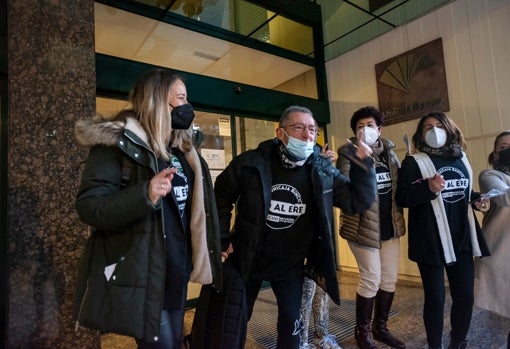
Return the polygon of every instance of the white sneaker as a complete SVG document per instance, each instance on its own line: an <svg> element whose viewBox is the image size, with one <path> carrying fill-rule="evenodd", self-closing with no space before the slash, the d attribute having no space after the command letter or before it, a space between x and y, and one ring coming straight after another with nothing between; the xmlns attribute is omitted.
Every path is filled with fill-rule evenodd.
<svg viewBox="0 0 510 349"><path fill-rule="evenodd" d="M314 338L314 345L315 343L317 349L342 349L337 343L334 335L330 334L322 338Z"/></svg>
<svg viewBox="0 0 510 349"><path fill-rule="evenodd" d="M300 345L299 349L312 349L308 343L304 343L306 344Z"/></svg>

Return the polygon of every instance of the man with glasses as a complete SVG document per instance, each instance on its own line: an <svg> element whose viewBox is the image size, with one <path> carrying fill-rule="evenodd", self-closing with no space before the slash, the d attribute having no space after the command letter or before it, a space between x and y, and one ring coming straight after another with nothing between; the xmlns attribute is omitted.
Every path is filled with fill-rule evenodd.
<svg viewBox="0 0 510 349"><path fill-rule="evenodd" d="M234 158L228 166L216 179L215 190L221 228L223 257L239 272L245 284L249 320L252 313L255 301L263 281L269 281L277 300L278 308L277 333L277 349L299 348L300 332L304 330L300 312L303 282L305 273L327 292L335 302L339 304L339 295L332 241L333 221L333 205L347 212L358 213L367 209L375 199L375 174L371 157L371 149L363 142L358 141L354 147L358 163L366 165L366 170L354 163L349 178L343 175L332 164L330 159L321 155L320 148L316 145L317 125L311 111L305 107L291 106L284 111L276 131L276 138L262 142L257 149L250 150ZM235 204L236 216L232 231L230 230L231 216Z"/></svg>

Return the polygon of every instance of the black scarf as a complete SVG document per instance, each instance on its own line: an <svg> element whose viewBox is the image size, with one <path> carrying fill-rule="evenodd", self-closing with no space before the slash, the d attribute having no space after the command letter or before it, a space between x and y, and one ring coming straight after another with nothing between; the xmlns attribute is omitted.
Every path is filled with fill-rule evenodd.
<svg viewBox="0 0 510 349"><path fill-rule="evenodd" d="M276 146L276 150L279 156L281 161L284 168L295 168L295 167L304 165L307 159L302 160L298 160L293 156L289 153L286 147L283 143L283 142L276 138L275 139L274 141Z"/></svg>
<svg viewBox="0 0 510 349"><path fill-rule="evenodd" d="M456 143L451 143L439 148L433 148L422 144L421 151L429 155L434 155L443 158L461 158L462 156L462 149L460 145Z"/></svg>
<svg viewBox="0 0 510 349"><path fill-rule="evenodd" d="M493 166L494 169L499 171L505 173L505 174L510 176L510 164L501 164L497 162L495 162Z"/></svg>

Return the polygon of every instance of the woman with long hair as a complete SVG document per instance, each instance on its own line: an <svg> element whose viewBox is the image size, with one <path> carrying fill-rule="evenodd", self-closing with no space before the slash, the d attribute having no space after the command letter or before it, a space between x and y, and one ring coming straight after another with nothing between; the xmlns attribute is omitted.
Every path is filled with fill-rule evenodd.
<svg viewBox="0 0 510 349"><path fill-rule="evenodd" d="M75 314L78 324L108 332L114 332L135 337L139 349L180 348L181 344L188 282L221 285L221 256L218 220L211 179L207 165L193 146L192 137L193 107L188 103L186 87L182 78L174 72L167 70L152 70L141 76L136 82L130 94L131 108L120 112L110 121L97 116L94 120L79 121L76 125L76 135L80 144L90 148L76 200L76 208L81 220L93 228L93 242L87 245L80 266L76 298Z"/></svg>
<svg viewBox="0 0 510 349"><path fill-rule="evenodd" d="M473 256L482 256L488 254L485 243L481 235L470 203L472 199L473 176L471 167L464 151L466 146L462 132L446 114L436 112L425 115L419 121L412 139L415 151L403 160L398 180L396 198L399 205L408 208L409 258L418 264L425 296L423 312L423 317L429 348L441 348L442 340L445 298L444 272L447 276L452 303L450 317L451 327L449 349L467 348L467 336L470 326L474 296L474 267Z"/></svg>

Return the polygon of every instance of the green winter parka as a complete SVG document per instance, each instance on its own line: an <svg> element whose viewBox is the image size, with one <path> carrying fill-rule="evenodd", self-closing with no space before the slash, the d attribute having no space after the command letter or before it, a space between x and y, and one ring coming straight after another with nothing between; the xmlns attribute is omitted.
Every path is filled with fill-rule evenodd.
<svg viewBox="0 0 510 349"><path fill-rule="evenodd" d="M111 121L101 120L79 121L76 125L76 136L81 145L91 147L76 200L76 208L81 221L92 227L92 233L84 249L80 260L74 302L74 315L79 326L131 336L149 342L158 341L161 313L165 291L166 272L164 218L160 203L153 205L148 196L148 185L151 178L160 171L156 157L146 142L146 134L136 119L129 118ZM203 182L203 192L193 194L193 200L202 200L205 213L200 243L192 242L193 260L194 269L191 275L191 281L207 284L212 283L215 288L222 289L221 254L219 227L212 183L207 165L197 153L195 168L203 173L194 173ZM194 279L193 274L198 265L207 264L206 271ZM202 256L195 256L195 251L202 251Z"/></svg>

